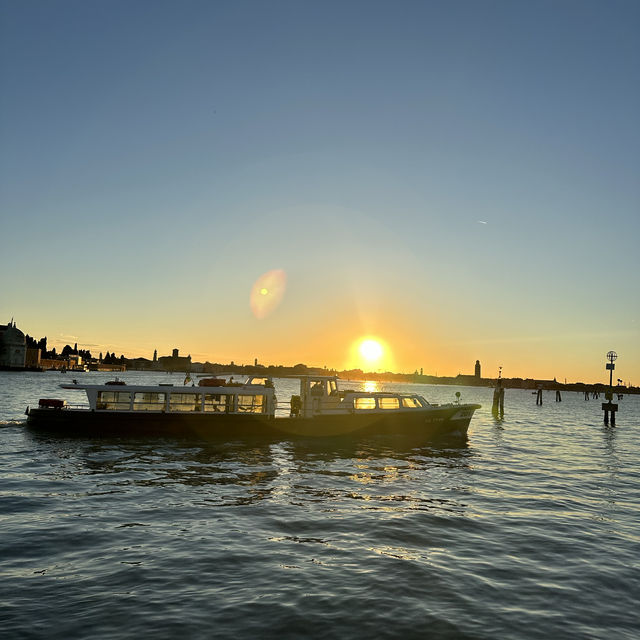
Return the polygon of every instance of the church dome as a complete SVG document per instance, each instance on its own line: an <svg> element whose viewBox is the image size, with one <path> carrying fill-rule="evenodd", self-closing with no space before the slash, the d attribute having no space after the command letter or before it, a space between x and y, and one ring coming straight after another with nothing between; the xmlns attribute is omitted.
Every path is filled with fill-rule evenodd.
<svg viewBox="0 0 640 640"><path fill-rule="evenodd" d="M7 346L26 346L26 341L25 334L14 325L9 324L5 326L4 330L2 332L2 342Z"/></svg>
<svg viewBox="0 0 640 640"><path fill-rule="evenodd" d="M27 344L27 340L24 336L24 333L14 325L8 325L2 333L2 340L8 347L9 345L16 346L23 346Z"/></svg>
<svg viewBox="0 0 640 640"><path fill-rule="evenodd" d="M24 369L25 365L26 351L26 339L24 333L15 327L15 323L12 322L7 325L0 325L0 368L7 369Z"/></svg>

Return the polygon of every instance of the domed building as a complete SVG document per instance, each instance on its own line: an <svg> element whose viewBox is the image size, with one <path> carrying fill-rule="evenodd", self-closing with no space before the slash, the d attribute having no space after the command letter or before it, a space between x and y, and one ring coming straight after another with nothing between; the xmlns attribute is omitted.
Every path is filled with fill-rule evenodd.
<svg viewBox="0 0 640 640"><path fill-rule="evenodd" d="M26 361L26 339L24 333L17 328L15 322L12 321L6 325L0 325L0 369L8 370L17 369L24 369Z"/></svg>

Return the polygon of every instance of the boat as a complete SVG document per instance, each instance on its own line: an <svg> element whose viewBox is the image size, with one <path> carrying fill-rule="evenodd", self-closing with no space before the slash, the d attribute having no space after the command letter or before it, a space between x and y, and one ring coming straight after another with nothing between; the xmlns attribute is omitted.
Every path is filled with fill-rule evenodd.
<svg viewBox="0 0 640 640"><path fill-rule="evenodd" d="M281 437L322 437L394 435L427 438L442 436L466 437L471 417L481 405L456 402L448 404L431 404L421 395L410 393L339 389L337 376L299 375L300 392L284 404L278 404L272 378L252 376L241 382L216 377L201 379L197 385L181 386L165 383L154 385L128 385L119 379L103 384L62 384L61 389L85 391L87 403L83 405L68 404L65 400L46 398L40 399L36 408L27 408L27 425L31 428L90 436L117 435L183 436L236 438L252 436Z"/></svg>

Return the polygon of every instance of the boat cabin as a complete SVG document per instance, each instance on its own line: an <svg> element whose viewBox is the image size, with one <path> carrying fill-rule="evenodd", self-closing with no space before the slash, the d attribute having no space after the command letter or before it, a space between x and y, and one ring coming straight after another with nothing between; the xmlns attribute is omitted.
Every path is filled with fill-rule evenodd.
<svg viewBox="0 0 640 640"><path fill-rule="evenodd" d="M338 390L338 376L308 376L300 376L300 395L291 397L291 416L311 417L321 414L328 414L365 412L409 411L437 406L429 404L421 395L386 392L374 392L347 390Z"/></svg>
<svg viewBox="0 0 640 640"><path fill-rule="evenodd" d="M274 416L276 399L273 385L269 386L252 382L248 384L238 383L227 383L219 379L201 380L198 387L175 386L171 384L149 385L137 385L129 387L125 384L111 385L61 385L66 389L85 389L90 410L100 412L131 412L182 413L225 414L257 414Z"/></svg>
<svg viewBox="0 0 640 640"><path fill-rule="evenodd" d="M101 385L61 385L64 389L84 390L87 395L89 411L99 412L183 414L234 414L238 415L255 414L272 418L276 417L277 401L272 378L261 376L251 376L243 382L220 378L202 378L197 386L177 386L165 383L154 385L128 385L118 380ZM290 403L290 418L308 418L341 414L406 412L436 407L419 395L387 392L373 392L339 389L337 376L309 376L296 376L300 381L300 395L292 395ZM57 401L42 399L39 408L72 408L66 405L61 406L50 404Z"/></svg>

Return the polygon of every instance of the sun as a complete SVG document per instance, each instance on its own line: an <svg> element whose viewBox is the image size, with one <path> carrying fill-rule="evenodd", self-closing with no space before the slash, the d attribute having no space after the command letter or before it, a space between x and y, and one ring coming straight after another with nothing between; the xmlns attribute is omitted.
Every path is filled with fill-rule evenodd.
<svg viewBox="0 0 640 640"><path fill-rule="evenodd" d="M384 353L384 350L381 344L377 340L371 339L364 339L359 345L358 350L363 359L370 364L377 363L382 357Z"/></svg>
<svg viewBox="0 0 640 640"><path fill-rule="evenodd" d="M363 371L380 371L384 369L391 371L394 364L393 353L389 343L376 335L369 334L365 334L354 340L350 345L350 356L347 362L347 368L360 369Z"/></svg>

